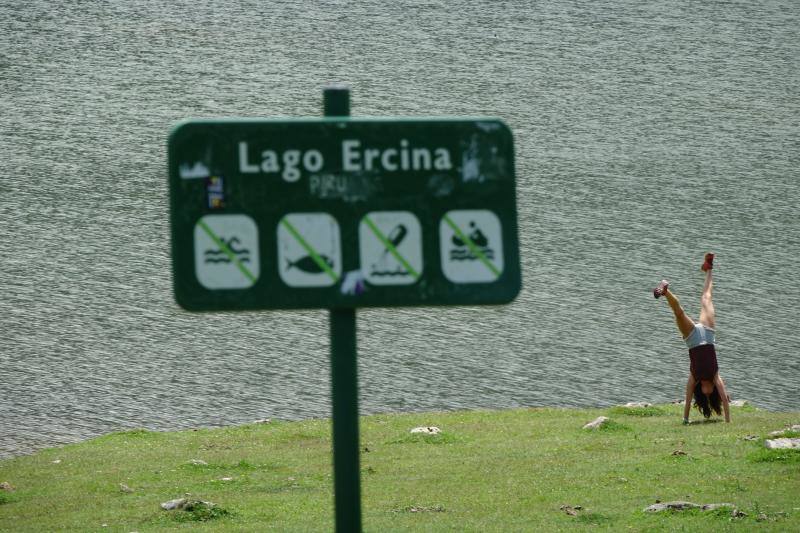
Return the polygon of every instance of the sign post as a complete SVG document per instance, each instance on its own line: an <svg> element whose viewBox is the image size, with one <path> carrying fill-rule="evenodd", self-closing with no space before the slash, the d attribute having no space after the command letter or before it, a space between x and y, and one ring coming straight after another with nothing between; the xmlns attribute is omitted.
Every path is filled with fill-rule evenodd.
<svg viewBox="0 0 800 533"><path fill-rule="evenodd" d="M330 334L333 443L335 516L336 530L340 532L361 531L359 436L356 322L355 308L335 308L330 310ZM324 116L350 116L349 90L343 87L329 87L324 90Z"/></svg>
<svg viewBox="0 0 800 533"><path fill-rule="evenodd" d="M506 304L515 298L521 287L516 208L513 140L510 129L497 118L351 118L348 88L335 86L324 89L324 117L291 119L203 119L180 122L170 134L168 148L173 285L176 301L188 311L232 311L317 308L329 310L335 506L336 531L361 531L356 316L358 307Z"/></svg>

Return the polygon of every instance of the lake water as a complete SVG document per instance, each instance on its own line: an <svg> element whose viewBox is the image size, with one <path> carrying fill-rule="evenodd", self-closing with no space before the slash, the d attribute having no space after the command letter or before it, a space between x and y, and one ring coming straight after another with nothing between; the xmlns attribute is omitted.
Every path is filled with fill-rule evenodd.
<svg viewBox="0 0 800 533"><path fill-rule="evenodd" d="M191 314L176 306L171 291L165 138L174 123L188 117L261 116L320 116L323 85L343 81L352 89L352 115L498 116L512 128L515 139L523 289L514 304L498 307L372 309L357 312L361 413L536 406L605 406L635 400L663 402L682 397L689 360L666 303L649 292L666 276L691 314L698 315L703 252L715 250L719 366L732 395L768 409L800 410L800 284L796 262L800 256L800 3L789 0L706 2L676 1L328 2L50 2L0 3L0 458L127 428L169 429L236 424L263 418L293 419L330 416L328 317L327 311Z"/></svg>

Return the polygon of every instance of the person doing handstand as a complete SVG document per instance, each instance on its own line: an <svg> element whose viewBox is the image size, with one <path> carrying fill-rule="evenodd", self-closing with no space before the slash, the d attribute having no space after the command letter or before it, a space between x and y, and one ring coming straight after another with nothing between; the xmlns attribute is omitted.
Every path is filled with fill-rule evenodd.
<svg viewBox="0 0 800 533"><path fill-rule="evenodd" d="M712 299L713 278L712 274L714 254L707 252L701 270L705 272L705 280L702 294L699 321L695 323L684 311L677 297L669 289L669 282L663 279L653 291L655 298L664 296L673 312L680 332L689 349L690 369L686 390L683 418L684 424L688 424L692 397L694 395L695 407L708 419L714 410L718 415L722 414L720 407L724 410L725 421L730 422L729 400L724 383L719 374L715 345L715 311Z"/></svg>

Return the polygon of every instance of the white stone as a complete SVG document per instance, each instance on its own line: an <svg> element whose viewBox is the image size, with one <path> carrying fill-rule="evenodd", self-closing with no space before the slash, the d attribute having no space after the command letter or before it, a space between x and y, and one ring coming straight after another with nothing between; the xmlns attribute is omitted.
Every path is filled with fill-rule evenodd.
<svg viewBox="0 0 800 533"><path fill-rule="evenodd" d="M706 504L702 506L702 510L707 511L712 511L723 508L735 509L734 505L730 503L716 503L712 504Z"/></svg>
<svg viewBox="0 0 800 533"><path fill-rule="evenodd" d="M610 420L609 417L601 416L596 419L584 425L582 429L593 429L591 430L597 429L603 425Z"/></svg>
<svg viewBox="0 0 800 533"><path fill-rule="evenodd" d="M179 498L181 499L176 499L165 502L160 504L161 508L165 510L171 510L180 509L187 503L187 499L183 498Z"/></svg>
<svg viewBox="0 0 800 533"><path fill-rule="evenodd" d="M209 464L208 463L202 460L196 459L192 459L192 460L188 462L193 465L200 466L206 466Z"/></svg>
<svg viewBox="0 0 800 533"><path fill-rule="evenodd" d="M771 449L800 449L800 438L777 438L779 439L765 440L765 444L766 448Z"/></svg>
<svg viewBox="0 0 800 533"><path fill-rule="evenodd" d="M743 407L749 405L749 402L746 400L733 400L728 403L732 407Z"/></svg>
<svg viewBox="0 0 800 533"><path fill-rule="evenodd" d="M677 510L696 509L701 507L700 505L689 502L681 501L675 501L671 502L660 503L654 504L644 509L645 512L660 512L668 510Z"/></svg>
<svg viewBox="0 0 800 533"><path fill-rule="evenodd" d="M774 437L782 436L783 435L788 432L800 432L800 425L794 425L782 430L774 431L769 433L769 436Z"/></svg>
<svg viewBox="0 0 800 533"><path fill-rule="evenodd" d="M724 508L727 509L731 509L733 513L737 513L734 505L729 503L716 503L700 505L691 502L681 501L671 501L673 502L658 503L650 506L644 509L645 512L661 512L671 510L680 511L692 509L700 509L703 511L712 511Z"/></svg>
<svg viewBox="0 0 800 533"><path fill-rule="evenodd" d="M417 427L410 430L410 433L415 434L419 433L423 434L434 435L441 433L441 429L437 427L433 426L428 426L424 427Z"/></svg>
<svg viewBox="0 0 800 533"><path fill-rule="evenodd" d="M652 404L645 402L629 402L624 405L624 407L637 408L646 408L652 406Z"/></svg>

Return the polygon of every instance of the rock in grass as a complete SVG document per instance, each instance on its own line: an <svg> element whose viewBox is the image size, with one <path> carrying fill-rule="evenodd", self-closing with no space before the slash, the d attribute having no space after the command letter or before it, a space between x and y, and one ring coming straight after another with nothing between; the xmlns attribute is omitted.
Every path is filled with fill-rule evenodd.
<svg viewBox="0 0 800 533"><path fill-rule="evenodd" d="M198 459L193 459L189 461L189 464L196 466L206 466L209 464L208 463L202 460Z"/></svg>
<svg viewBox="0 0 800 533"><path fill-rule="evenodd" d="M624 407L633 408L647 408L652 406L652 404L645 402L629 402L624 405Z"/></svg>
<svg viewBox="0 0 800 533"><path fill-rule="evenodd" d="M181 498L177 499L171 500L170 501L159 504L163 510L173 510L182 509L185 504L189 501L185 498Z"/></svg>
<svg viewBox="0 0 800 533"><path fill-rule="evenodd" d="M181 498L165 502L160 505L162 509L170 511L175 510L180 510L190 512L206 509L212 509L217 506L213 503L206 501L194 499Z"/></svg>
<svg viewBox="0 0 800 533"><path fill-rule="evenodd" d="M119 488L120 492L127 493L132 493L135 491L134 490L130 488L130 487L123 483L119 483Z"/></svg>
<svg viewBox="0 0 800 533"><path fill-rule="evenodd" d="M698 509L702 506L690 502L682 501L671 501L673 502L658 503L651 505L644 509L645 512L661 512L671 510L675 510L680 511L690 509Z"/></svg>
<svg viewBox="0 0 800 533"><path fill-rule="evenodd" d="M582 506L578 505L574 506L566 505L561 505L560 510L564 511L567 515L572 516L576 516L578 515L578 511L582 510Z"/></svg>
<svg viewBox="0 0 800 533"><path fill-rule="evenodd" d="M594 420L584 425L582 429L589 429L593 430L598 429L607 423L610 419L604 416L600 416Z"/></svg>
<svg viewBox="0 0 800 533"><path fill-rule="evenodd" d="M205 510L217 508L215 504L207 501L199 500L189 500L183 505L182 510L190 512L200 511Z"/></svg>
<svg viewBox="0 0 800 533"><path fill-rule="evenodd" d="M748 401L746 400L731 400L728 404L732 407L742 407L750 405Z"/></svg>
<svg viewBox="0 0 800 533"><path fill-rule="evenodd" d="M700 508L704 511L714 511L720 509L728 509L735 510L735 505L728 503L716 503L712 504L705 504Z"/></svg>
<svg viewBox="0 0 800 533"><path fill-rule="evenodd" d="M441 429L437 427L433 426L427 427L417 427L410 430L410 433L415 434L419 434L436 435L441 433Z"/></svg>
<svg viewBox="0 0 800 533"><path fill-rule="evenodd" d="M693 509L699 509L703 511L715 511L721 509L730 509L734 517L743 516L744 514L739 514L734 505L730 503L720 503L704 504L702 505L684 501L671 501L673 502L658 503L651 505L644 509L644 512L649 512L651 513L669 511L681 511Z"/></svg>
<svg viewBox="0 0 800 533"><path fill-rule="evenodd" d="M0 491L12 492L16 490L14 486L13 486L8 482L4 482L0 483Z"/></svg>
<svg viewBox="0 0 800 533"><path fill-rule="evenodd" d="M788 432L796 432L800 433L800 425L793 425L789 427L782 430L774 431L769 433L769 436L773 437L777 437L782 436Z"/></svg>
<svg viewBox="0 0 800 533"><path fill-rule="evenodd" d="M773 439L765 440L765 444L766 448L771 449L800 449L800 438L779 438Z"/></svg>

